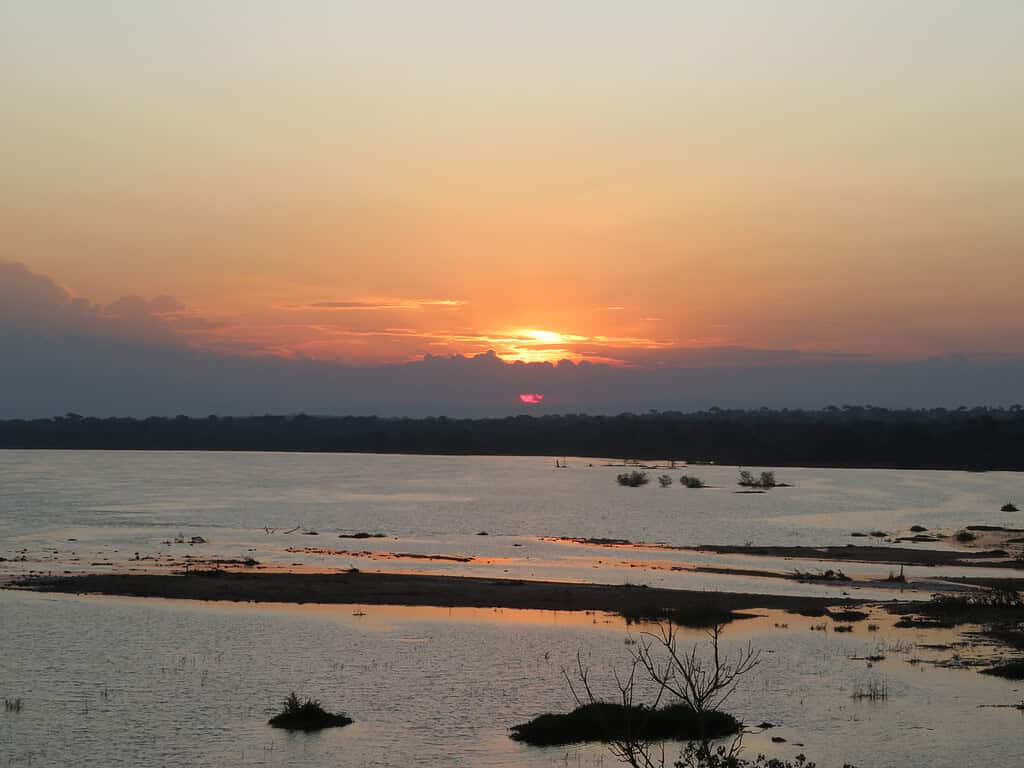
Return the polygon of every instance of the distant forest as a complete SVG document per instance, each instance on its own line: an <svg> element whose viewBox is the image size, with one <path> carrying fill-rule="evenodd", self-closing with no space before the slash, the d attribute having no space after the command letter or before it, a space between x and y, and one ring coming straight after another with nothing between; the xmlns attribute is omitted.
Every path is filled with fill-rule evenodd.
<svg viewBox="0 0 1024 768"><path fill-rule="evenodd" d="M19 449L195 450L406 453L415 454L589 456L617 459L667 459L735 465L1024 470L1024 408L901 410L847 406L814 410L712 410L694 413L662 412L608 416L574 415L519 416L481 419L430 418L334 417L305 415L236 417L92 418L71 414L50 419L0 421L0 448Z"/></svg>

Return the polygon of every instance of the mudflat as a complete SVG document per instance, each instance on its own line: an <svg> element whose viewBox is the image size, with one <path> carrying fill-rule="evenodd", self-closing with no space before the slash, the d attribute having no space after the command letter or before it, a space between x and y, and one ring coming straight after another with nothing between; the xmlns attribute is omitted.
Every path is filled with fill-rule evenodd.
<svg viewBox="0 0 1024 768"><path fill-rule="evenodd" d="M335 573L252 573L216 570L174 574L88 574L56 577L32 576L14 583L16 588L47 592L230 601L344 604L409 605L414 606L504 608L582 611L586 610L630 613L642 608L700 612L713 608L718 611L769 608L801 612L820 611L829 606L859 602L838 594L835 598L697 591L632 586L413 574L346 571Z"/></svg>

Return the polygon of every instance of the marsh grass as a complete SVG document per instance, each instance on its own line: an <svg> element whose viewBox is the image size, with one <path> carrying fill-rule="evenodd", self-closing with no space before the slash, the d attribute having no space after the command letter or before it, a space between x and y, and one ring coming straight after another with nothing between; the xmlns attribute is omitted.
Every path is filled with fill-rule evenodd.
<svg viewBox="0 0 1024 768"><path fill-rule="evenodd" d="M887 700L889 695L888 687L885 681L877 680L872 680L865 683L860 683L855 686L852 696L854 700L865 700L874 701Z"/></svg>
<svg viewBox="0 0 1024 768"><path fill-rule="evenodd" d="M654 623L667 621L680 626L691 628L705 628L727 624L738 618L746 618L748 615L721 608L709 602L680 609L672 609L650 605L637 605L618 611L628 624L639 623Z"/></svg>
<svg viewBox="0 0 1024 768"><path fill-rule="evenodd" d="M1011 680L1024 680L1024 660L1016 660L1010 662L993 666L985 669L979 670L982 674L996 676Z"/></svg>
<svg viewBox="0 0 1024 768"><path fill-rule="evenodd" d="M5 697L3 701L4 703L4 709L5 713L16 713L21 712L23 704L22 698L18 697L11 698Z"/></svg>

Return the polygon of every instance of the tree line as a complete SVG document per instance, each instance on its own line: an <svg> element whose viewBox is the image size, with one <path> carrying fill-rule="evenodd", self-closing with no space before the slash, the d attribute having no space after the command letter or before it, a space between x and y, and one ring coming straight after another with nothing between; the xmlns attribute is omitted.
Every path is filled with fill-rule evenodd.
<svg viewBox="0 0 1024 768"><path fill-rule="evenodd" d="M202 450L407 453L415 454L593 456L615 459L660 459L740 465L984 469L1024 470L1024 408L896 409L850 406L811 410L710 410L690 413L653 411L641 414L597 415L577 414L468 419L359 416L270 415L246 417L94 418L72 414L46 419L0 421L0 449Z"/></svg>

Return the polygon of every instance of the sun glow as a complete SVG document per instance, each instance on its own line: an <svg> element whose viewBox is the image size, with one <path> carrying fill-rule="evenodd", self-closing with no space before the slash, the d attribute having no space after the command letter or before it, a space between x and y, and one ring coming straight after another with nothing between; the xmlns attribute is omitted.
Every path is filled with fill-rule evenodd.
<svg viewBox="0 0 1024 768"><path fill-rule="evenodd" d="M513 334L524 338L525 343L554 344L565 344L568 339L565 335L553 331L540 329L521 329Z"/></svg>

